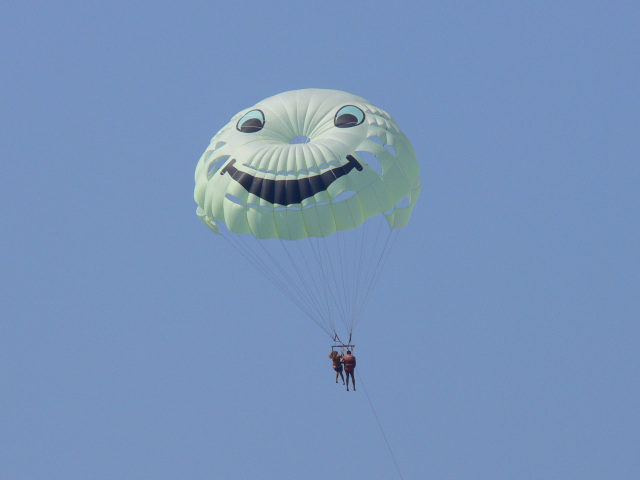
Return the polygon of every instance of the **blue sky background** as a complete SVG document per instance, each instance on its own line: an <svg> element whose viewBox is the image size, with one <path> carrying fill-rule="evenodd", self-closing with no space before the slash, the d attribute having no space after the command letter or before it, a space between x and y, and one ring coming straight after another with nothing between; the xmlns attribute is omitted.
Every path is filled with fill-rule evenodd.
<svg viewBox="0 0 640 480"><path fill-rule="evenodd" d="M348 394L333 382L328 337L196 218L192 191L194 166L213 135L238 111L279 92L308 87L341 89L365 97L394 116L417 150L424 186L411 223L401 234L356 337L359 370L405 479L640 479L640 297L640 63L640 9L635 2L440 2L174 2L106 2L8 2L0 9L2 173L0 177L0 477L8 479L163 479L400 478L362 389Z"/></svg>

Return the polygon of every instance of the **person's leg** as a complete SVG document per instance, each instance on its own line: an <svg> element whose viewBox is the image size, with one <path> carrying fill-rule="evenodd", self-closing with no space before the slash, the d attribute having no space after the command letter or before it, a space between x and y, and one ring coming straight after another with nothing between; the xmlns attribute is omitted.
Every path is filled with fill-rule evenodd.
<svg viewBox="0 0 640 480"><path fill-rule="evenodd" d="M342 370L339 371L341 379L342 377L343 385L345 385L345 380L343 375ZM336 381L337 383L337 378Z"/></svg>

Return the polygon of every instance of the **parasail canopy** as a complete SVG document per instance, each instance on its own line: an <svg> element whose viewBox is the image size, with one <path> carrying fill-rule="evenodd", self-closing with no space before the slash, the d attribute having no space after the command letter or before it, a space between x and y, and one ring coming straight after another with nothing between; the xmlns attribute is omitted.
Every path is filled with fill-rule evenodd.
<svg viewBox="0 0 640 480"><path fill-rule="evenodd" d="M280 93L240 112L214 136L196 167L194 197L198 205L197 214L208 227L228 240L328 334L335 339L351 334L359 320L395 237L394 232L408 223L421 189L416 155L409 141L389 114L362 98L342 91L318 89L306 89Z"/></svg>

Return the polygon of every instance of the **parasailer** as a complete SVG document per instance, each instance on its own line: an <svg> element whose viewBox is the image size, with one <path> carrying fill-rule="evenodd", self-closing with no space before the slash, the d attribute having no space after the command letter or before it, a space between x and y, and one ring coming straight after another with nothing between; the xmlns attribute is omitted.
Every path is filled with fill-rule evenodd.
<svg viewBox="0 0 640 480"><path fill-rule="evenodd" d="M332 360L333 368L336 373L336 378L335 382L338 383L338 376L340 376L344 386L345 382L343 371L343 366L342 364L343 356L333 349L329 356L329 358Z"/></svg>
<svg viewBox="0 0 640 480"><path fill-rule="evenodd" d="M349 377L351 377L353 386L353 390L356 391L356 386L355 381L354 372L356 365L356 358L349 349L342 360L344 366L344 370L346 374L346 390L349 391Z"/></svg>
<svg viewBox="0 0 640 480"><path fill-rule="evenodd" d="M335 341L341 335L350 339L360 319L398 230L408 223L421 189L418 164L411 144L390 115L363 98L337 90L305 89L281 93L240 112L214 136L196 167L194 196L198 215L209 228L226 239L312 320ZM243 285L248 292L262 287L254 285Z"/></svg>

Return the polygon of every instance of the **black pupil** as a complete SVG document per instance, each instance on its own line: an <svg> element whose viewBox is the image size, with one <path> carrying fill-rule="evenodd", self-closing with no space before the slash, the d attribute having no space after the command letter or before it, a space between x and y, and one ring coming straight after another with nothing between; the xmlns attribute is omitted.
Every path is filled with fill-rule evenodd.
<svg viewBox="0 0 640 480"><path fill-rule="evenodd" d="M244 133L251 133L256 132L263 128L263 122L258 118L251 118L244 122L243 123L240 128L240 131Z"/></svg>
<svg viewBox="0 0 640 480"><path fill-rule="evenodd" d="M358 120L356 116L352 114L343 114L338 117L335 121L335 126L343 128L354 126L358 124Z"/></svg>

